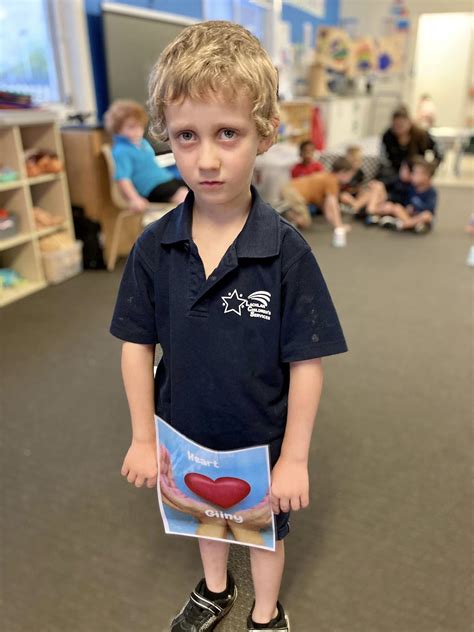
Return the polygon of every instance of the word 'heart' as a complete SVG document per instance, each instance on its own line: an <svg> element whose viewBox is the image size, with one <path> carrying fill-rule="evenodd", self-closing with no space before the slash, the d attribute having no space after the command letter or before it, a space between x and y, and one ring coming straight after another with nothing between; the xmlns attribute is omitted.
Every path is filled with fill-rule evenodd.
<svg viewBox="0 0 474 632"><path fill-rule="evenodd" d="M226 509L235 505L244 499L251 492L251 486L245 481L241 479L232 477L222 477L214 480L204 475L197 473L188 473L184 478L185 483L190 490L205 500Z"/></svg>

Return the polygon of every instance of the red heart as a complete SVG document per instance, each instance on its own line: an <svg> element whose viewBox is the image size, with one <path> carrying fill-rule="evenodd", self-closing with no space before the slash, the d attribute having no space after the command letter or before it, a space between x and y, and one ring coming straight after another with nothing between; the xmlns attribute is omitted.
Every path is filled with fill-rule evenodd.
<svg viewBox="0 0 474 632"><path fill-rule="evenodd" d="M190 490L205 500L226 509L235 505L244 499L251 492L251 486L245 481L241 479L232 477L222 477L214 480L204 475L197 473L187 473L184 478L185 483Z"/></svg>

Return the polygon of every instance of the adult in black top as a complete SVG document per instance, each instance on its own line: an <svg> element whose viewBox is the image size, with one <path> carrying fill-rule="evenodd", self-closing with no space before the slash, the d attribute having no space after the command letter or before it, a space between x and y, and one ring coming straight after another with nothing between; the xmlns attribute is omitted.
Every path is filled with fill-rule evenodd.
<svg viewBox="0 0 474 632"><path fill-rule="evenodd" d="M413 123L410 118L406 108L402 106L393 113L391 127L382 135L382 149L381 164L377 177L380 180L384 183L398 174L400 167L403 162L409 162L416 156L426 157L426 152L431 151L434 156L434 160L438 163L442 160L442 156L437 146L435 141L427 131L420 128Z"/></svg>

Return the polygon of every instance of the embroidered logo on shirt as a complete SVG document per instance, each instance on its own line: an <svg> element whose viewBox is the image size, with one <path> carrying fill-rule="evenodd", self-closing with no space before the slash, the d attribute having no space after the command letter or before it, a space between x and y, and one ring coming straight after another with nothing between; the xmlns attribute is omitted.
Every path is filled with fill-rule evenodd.
<svg viewBox="0 0 474 632"><path fill-rule="evenodd" d="M243 298L243 294L239 294L237 290L235 289L226 296L221 297L223 301L224 313L228 313L233 312L242 317L242 309L245 309L251 318L260 318L266 320L271 320L271 312L268 308L271 298L271 293L263 290L254 292L247 297L247 299Z"/></svg>

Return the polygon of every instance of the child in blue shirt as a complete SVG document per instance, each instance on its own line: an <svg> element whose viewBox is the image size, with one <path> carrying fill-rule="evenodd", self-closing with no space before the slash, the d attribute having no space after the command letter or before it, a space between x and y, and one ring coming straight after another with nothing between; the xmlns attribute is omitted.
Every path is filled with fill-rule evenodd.
<svg viewBox="0 0 474 632"><path fill-rule="evenodd" d="M244 28L231 22L213 21L189 26L163 51L150 76L151 132L170 142L179 169L190 190L185 202L149 227L139 237L127 261L110 332L123 340L122 371L131 414L132 441L120 471L131 485L155 487L158 475L154 412L188 438L213 450L229 450L267 444L272 467L270 498L278 540L274 552L258 548L249 550L256 598L247 620L247 631L274 630L289 632L289 620L278 598L284 565L284 537L289 533L289 513L309 506L308 452L322 386L321 357L346 351L346 344L330 295L311 249L301 235L260 198L251 183L256 156L271 148L279 126L277 72L259 41ZM171 624L171 632L209 632L225 617L234 604L238 590L227 568L229 542L198 538L204 576ZM160 484L167 501L178 507L185 505L182 494ZM265 318L254 318L251 296L265 296ZM164 354L153 379L155 345L160 343ZM167 475L166 465L160 461L161 479Z"/></svg>
<svg viewBox="0 0 474 632"><path fill-rule="evenodd" d="M411 163L411 184L406 195L406 203L388 202L383 205L383 215L378 224L383 228L395 228L400 231L412 230L417 233L424 233L429 231L433 224L437 201L437 193L431 182L434 170L432 165L421 157L415 157Z"/></svg>
<svg viewBox="0 0 474 632"><path fill-rule="evenodd" d="M188 191L183 180L173 177L168 170L160 167L156 162L154 150L148 141L143 138L147 117L145 110L139 103L129 100L116 100L105 114L105 125L107 130L113 137L112 153L115 165L115 171L114 178L117 182L123 196L129 201L131 209L137 212L143 212L151 203L172 202L178 204L184 200Z"/></svg>

